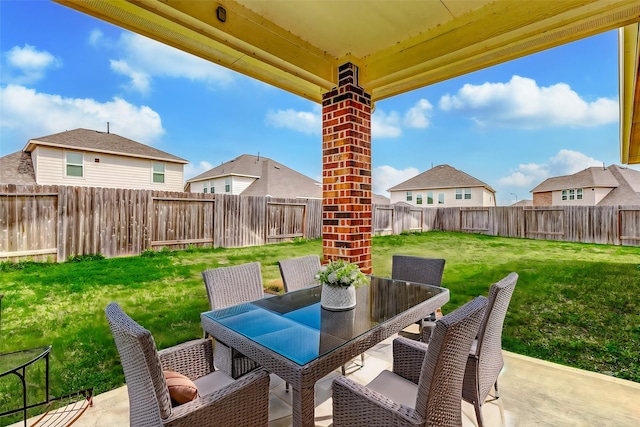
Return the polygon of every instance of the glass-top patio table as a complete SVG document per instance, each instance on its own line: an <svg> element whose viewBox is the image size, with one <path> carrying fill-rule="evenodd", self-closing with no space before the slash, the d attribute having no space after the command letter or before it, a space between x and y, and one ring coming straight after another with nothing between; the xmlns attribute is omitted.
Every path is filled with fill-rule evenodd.
<svg viewBox="0 0 640 427"><path fill-rule="evenodd" d="M314 426L314 385L318 380L378 343L424 317L449 301L449 289L434 286L372 276L370 283L357 289L357 303L355 308L344 311L330 311L320 307L321 286L316 286L231 307L202 313L201 318L204 330L218 340L248 356L267 370L287 381L292 386L293 426Z"/></svg>

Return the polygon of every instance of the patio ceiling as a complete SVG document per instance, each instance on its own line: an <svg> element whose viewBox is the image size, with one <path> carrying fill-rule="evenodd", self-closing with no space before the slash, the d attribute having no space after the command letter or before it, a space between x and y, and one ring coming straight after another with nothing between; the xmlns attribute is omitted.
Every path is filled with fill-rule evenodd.
<svg viewBox="0 0 640 427"><path fill-rule="evenodd" d="M609 30L625 27L621 32L620 83L621 118L621 162L640 163L640 94L635 92L638 78L637 24L640 19L640 0L570 0L552 1L498 0L354 1L302 0L296 1L258 0L181 1L176 0L53 0L72 8L175 47L316 102L321 102L322 94L337 86L337 68L348 61L360 66L359 83L376 101Z"/></svg>

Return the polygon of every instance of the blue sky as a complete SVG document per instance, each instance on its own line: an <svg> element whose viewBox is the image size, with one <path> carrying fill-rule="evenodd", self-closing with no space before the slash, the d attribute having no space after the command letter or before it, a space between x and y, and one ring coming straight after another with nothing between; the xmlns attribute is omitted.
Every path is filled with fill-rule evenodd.
<svg viewBox="0 0 640 427"><path fill-rule="evenodd" d="M0 1L0 156L21 150L29 139L77 128L104 130L110 121L110 131L187 159L185 180L245 153L268 157L321 181L321 129L320 106L304 99L49 1ZM485 182L495 189L499 206L531 197L530 190L549 176L570 174L591 166L620 164L619 137L617 31L613 31L378 102L372 120L372 170L374 192L387 195L386 189L438 164L448 164Z"/></svg>

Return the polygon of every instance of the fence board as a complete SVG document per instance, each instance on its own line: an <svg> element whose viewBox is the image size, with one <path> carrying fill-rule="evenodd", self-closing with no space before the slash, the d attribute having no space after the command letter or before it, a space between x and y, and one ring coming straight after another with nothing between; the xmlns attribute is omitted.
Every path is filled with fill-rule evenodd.
<svg viewBox="0 0 640 427"><path fill-rule="evenodd" d="M395 209L390 205L373 205L372 208L373 217L372 220L373 228L372 233L378 235L389 235L393 234L394 215Z"/></svg>
<svg viewBox="0 0 640 427"><path fill-rule="evenodd" d="M466 231L477 232L485 234L490 233L489 208L461 208L460 213L460 227L462 231Z"/></svg>

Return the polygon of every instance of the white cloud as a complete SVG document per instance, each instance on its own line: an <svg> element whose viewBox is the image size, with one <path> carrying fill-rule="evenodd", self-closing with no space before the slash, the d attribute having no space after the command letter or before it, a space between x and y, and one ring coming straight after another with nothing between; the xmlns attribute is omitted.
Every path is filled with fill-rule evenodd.
<svg viewBox="0 0 640 427"><path fill-rule="evenodd" d="M575 151L563 149L545 163L539 164L533 163L525 164L521 164L507 176L501 178L497 181L501 185L509 185L519 187L528 187L533 188L549 177L568 175L578 172L586 168L596 166L602 166L603 162L590 157L582 153Z"/></svg>
<svg viewBox="0 0 640 427"><path fill-rule="evenodd" d="M380 109L376 109L371 118L372 137L377 138L399 138L402 134L402 126L417 128L425 128L429 126L429 115L433 108L431 104L425 99L421 99L411 108L406 112L403 120L397 111L392 111L388 113ZM267 124L277 128L288 128L299 132L311 134L319 134L322 128L321 107L316 105L312 111L300 111L292 109L280 110L269 110L265 120Z"/></svg>
<svg viewBox="0 0 640 427"><path fill-rule="evenodd" d="M308 134L320 134L322 129L320 106L314 108L314 111L298 111L291 109L273 111L275 110L269 110L264 121L269 125L276 128L285 128Z"/></svg>
<svg viewBox="0 0 640 427"><path fill-rule="evenodd" d="M101 30L96 28L91 31L89 35L88 40L89 44L93 46L100 46L103 41L105 41L104 35L102 31Z"/></svg>
<svg viewBox="0 0 640 427"><path fill-rule="evenodd" d="M55 68L61 66L61 61L48 52L38 50L33 46L26 44L22 47L15 46L5 53L6 61L6 65L9 69L4 78L8 81L17 84L24 84L33 83L43 78L46 70L50 68Z"/></svg>
<svg viewBox="0 0 640 427"><path fill-rule="evenodd" d="M432 105L428 100L424 99L420 99L414 106L406 112L404 118L404 122L405 126L413 128L427 128L430 124L429 117L433 109Z"/></svg>
<svg viewBox="0 0 640 427"><path fill-rule="evenodd" d="M372 138L396 138L402 135L402 129L400 126L400 117L397 112L393 111L388 114L377 108L372 117L371 125L372 127Z"/></svg>
<svg viewBox="0 0 640 427"><path fill-rule="evenodd" d="M130 67L128 63L122 60L110 60L110 66L112 70L119 74L125 75L130 78L130 87L141 93L146 94L150 90L151 77L146 73L142 71L138 71Z"/></svg>
<svg viewBox="0 0 640 427"><path fill-rule="evenodd" d="M225 86L233 82L233 72L220 66L193 55L139 35L130 33L123 33L117 44L122 57L110 60L112 71L130 78L129 88L144 93L149 89L153 78L182 78L206 83L210 88ZM102 36L93 32L88 39L95 43L100 40Z"/></svg>
<svg viewBox="0 0 640 427"><path fill-rule="evenodd" d="M154 144L164 132L159 114L147 106L135 106L118 97L103 103L87 98L65 98L58 95L40 93L20 85L9 85L0 89L0 129L21 133L19 137L24 138L22 144L26 143L27 139L78 128L106 130L106 122L110 122L110 130L114 133L147 144Z"/></svg>
<svg viewBox="0 0 640 427"><path fill-rule="evenodd" d="M408 167L402 170L396 169L390 166L384 165L373 169L372 174L372 190L374 193L388 196L388 189L415 176L419 173L418 169L414 167Z"/></svg>
<svg viewBox="0 0 640 427"><path fill-rule="evenodd" d="M213 168L213 167L209 162L205 161L200 161L199 163L195 164L190 163L184 166L184 174L185 180L191 179L196 176Z"/></svg>
<svg viewBox="0 0 640 427"><path fill-rule="evenodd" d="M591 102L586 101L567 84L560 83L546 87L539 87L535 80L514 75L508 83L485 83L481 85L466 84L454 95L445 95L440 99L439 106L443 111L460 111L471 116L476 123L481 126L513 127L528 129L555 126L591 127L616 122L618 118L618 100L609 98L599 98Z"/></svg>

